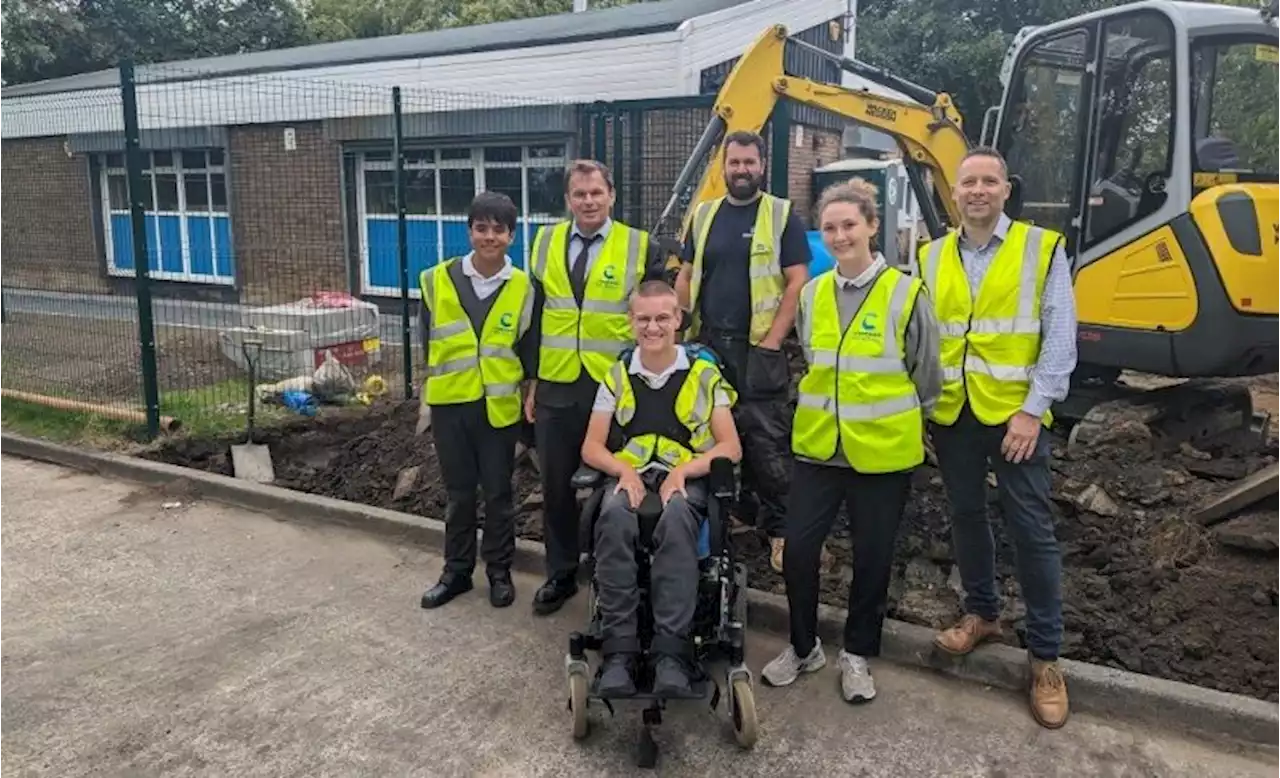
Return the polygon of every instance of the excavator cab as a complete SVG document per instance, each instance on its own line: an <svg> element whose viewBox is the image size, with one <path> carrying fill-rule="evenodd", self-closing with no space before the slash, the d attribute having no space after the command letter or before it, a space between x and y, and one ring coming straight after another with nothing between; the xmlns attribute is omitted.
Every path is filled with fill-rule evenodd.
<svg viewBox="0 0 1280 778"><path fill-rule="evenodd" d="M1276 371L1280 275L1277 173L1277 29L1273 15L1255 8L1180 2L1139 2L1022 32L1014 42L1001 73L1005 96L997 114L983 122L983 140L1001 150L1019 184L1011 215L1064 233L1073 265L1079 323L1079 376L1114 379L1122 369L1186 378L1260 375Z"/></svg>

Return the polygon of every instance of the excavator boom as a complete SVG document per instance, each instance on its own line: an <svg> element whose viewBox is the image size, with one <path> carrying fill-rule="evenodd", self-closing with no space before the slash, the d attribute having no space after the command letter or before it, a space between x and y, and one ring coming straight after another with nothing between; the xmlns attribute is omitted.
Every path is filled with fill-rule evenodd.
<svg viewBox="0 0 1280 778"><path fill-rule="evenodd" d="M655 231L659 233L676 211L701 162L707 162L690 201L710 200L726 193L719 148L726 134L743 130L761 133L780 98L826 110L847 120L887 133L899 144L928 230L935 236L941 235L947 225L959 223L951 195L954 173L968 148L960 116L948 95L931 91L863 63L840 57L815 46L788 38L786 27L779 24L766 30L746 51L724 81L713 108L713 117L681 174ZM845 70L904 95L900 99L785 74L784 57L787 44L797 46L835 62ZM939 215L935 205L941 205L945 213ZM933 191L923 174L927 170ZM687 229L688 212L683 220Z"/></svg>

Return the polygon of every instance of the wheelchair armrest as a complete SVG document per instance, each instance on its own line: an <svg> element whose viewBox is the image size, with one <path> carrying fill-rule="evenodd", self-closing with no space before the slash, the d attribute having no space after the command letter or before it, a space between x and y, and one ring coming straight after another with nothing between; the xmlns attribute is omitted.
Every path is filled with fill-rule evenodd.
<svg viewBox="0 0 1280 778"><path fill-rule="evenodd" d="M709 477L709 485L711 494L718 499L727 500L732 499L736 493L736 483L734 463L726 457L716 457L711 463Z"/></svg>
<svg viewBox="0 0 1280 778"><path fill-rule="evenodd" d="M604 479L603 473L583 463L573 475L571 479L571 484L574 489L583 489L594 488L600 485Z"/></svg>

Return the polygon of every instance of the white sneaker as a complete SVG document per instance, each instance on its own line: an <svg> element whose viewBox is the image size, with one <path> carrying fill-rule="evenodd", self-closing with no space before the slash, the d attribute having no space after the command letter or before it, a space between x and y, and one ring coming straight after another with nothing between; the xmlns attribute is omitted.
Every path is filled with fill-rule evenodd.
<svg viewBox="0 0 1280 778"><path fill-rule="evenodd" d="M841 686L844 699L850 703L864 703L873 700L876 694L873 680L869 669L868 660L864 657L847 653L842 649L838 656L838 662L841 672Z"/></svg>
<svg viewBox="0 0 1280 778"><path fill-rule="evenodd" d="M797 655L794 648L790 645L777 657L765 666L761 674L764 680L771 685L776 687L787 686L794 682L801 673L815 672L825 666L826 661L820 640L815 640L814 648L807 657L801 658Z"/></svg>

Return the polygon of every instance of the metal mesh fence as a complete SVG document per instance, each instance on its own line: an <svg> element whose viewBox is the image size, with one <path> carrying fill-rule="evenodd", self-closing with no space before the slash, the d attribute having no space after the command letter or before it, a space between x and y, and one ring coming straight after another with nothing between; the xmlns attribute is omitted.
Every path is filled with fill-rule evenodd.
<svg viewBox="0 0 1280 778"><path fill-rule="evenodd" d="M4 110L6 131L40 133L20 147L7 145L0 157L5 185L2 210L3 312L0 346L6 415L33 398L85 411L89 403L113 413L139 412L143 408L138 311L134 298L120 295L122 278L101 272L99 261L104 236L91 208L100 207L109 195L100 172L106 157L81 150L95 136L119 131L121 118L119 88L50 96L38 104L6 100Z"/></svg>
<svg viewBox="0 0 1280 778"><path fill-rule="evenodd" d="M264 74L211 74L170 66L148 66L115 85L36 100L6 100L4 147L4 270L3 385L8 403L16 390L83 403L100 411L175 418L194 432L232 431L242 426L252 390L262 423L310 411L308 406L413 396L422 381L418 275L426 267L469 251L466 208L478 191L509 194L520 212L510 256L524 268L538 227L565 218L565 164L577 157L597 157L613 169L618 191L616 218L652 230L711 115L711 96L587 106L504 96ZM658 232L672 238L698 180L694 176L673 219Z"/></svg>
<svg viewBox="0 0 1280 778"><path fill-rule="evenodd" d="M583 110L580 122L581 152L609 165L614 175L618 193L613 217L663 238L675 238L679 234L682 218L687 212L709 160L705 157L695 161L691 175L678 193L678 205L667 220L662 220L663 212L684 169L713 115L714 94L679 98L592 104ZM767 123L761 133L766 142L767 156L772 150L772 123ZM770 190L783 194L786 189L773 186Z"/></svg>

